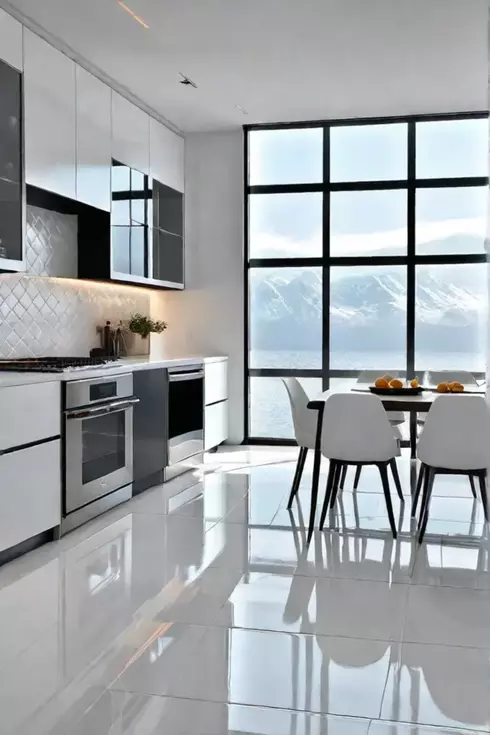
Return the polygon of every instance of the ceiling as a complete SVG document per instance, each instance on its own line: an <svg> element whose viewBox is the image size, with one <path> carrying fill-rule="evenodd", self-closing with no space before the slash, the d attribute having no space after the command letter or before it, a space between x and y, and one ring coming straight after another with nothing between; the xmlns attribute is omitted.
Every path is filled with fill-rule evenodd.
<svg viewBox="0 0 490 735"><path fill-rule="evenodd" d="M19 17L19 13L70 49L75 57L82 57L157 113L183 131L226 129L251 123L487 109L487 0L123 0L149 27L140 24L114 0L0 0L0 5ZM197 83L197 89L179 84L179 71ZM245 116L235 105L239 105L248 112Z"/></svg>

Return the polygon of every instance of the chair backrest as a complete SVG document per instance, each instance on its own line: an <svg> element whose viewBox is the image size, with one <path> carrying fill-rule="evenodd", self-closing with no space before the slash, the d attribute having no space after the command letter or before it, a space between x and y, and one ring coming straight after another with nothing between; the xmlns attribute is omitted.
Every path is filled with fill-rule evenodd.
<svg viewBox="0 0 490 735"><path fill-rule="evenodd" d="M429 411L418 443L417 452L419 459L427 465L440 468L465 470L486 468L489 463L490 451L490 414L484 396L458 394L456 395L442 395L437 397Z"/></svg>
<svg viewBox="0 0 490 735"><path fill-rule="evenodd" d="M309 398L305 390L296 378L284 378L282 379L287 391L291 408L295 437L299 446L313 448L315 440L315 433L317 418L317 412L307 408Z"/></svg>
<svg viewBox="0 0 490 735"><path fill-rule="evenodd" d="M375 394L351 393L332 394L326 401L323 420L322 451L325 456L331 459L355 462L382 462L387 461L395 457L397 453L397 445L392 429L381 401Z"/></svg>
<svg viewBox="0 0 490 735"><path fill-rule="evenodd" d="M468 371L456 370L445 370L441 371L426 371L426 378L424 384L437 386L439 383L456 381L468 386L473 385L478 385L477 381L472 373Z"/></svg>
<svg viewBox="0 0 490 735"><path fill-rule="evenodd" d="M357 383L361 384L368 383L373 383L376 379L384 376L385 375L390 375L394 378L399 377L399 371L365 370L360 373L357 379Z"/></svg>

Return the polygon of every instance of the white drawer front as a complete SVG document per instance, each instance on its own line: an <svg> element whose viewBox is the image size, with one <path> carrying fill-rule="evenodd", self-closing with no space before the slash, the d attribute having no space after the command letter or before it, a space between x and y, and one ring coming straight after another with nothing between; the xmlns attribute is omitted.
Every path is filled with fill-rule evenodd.
<svg viewBox="0 0 490 735"><path fill-rule="evenodd" d="M218 362L206 363L204 367L205 379L205 404L207 405L228 399L228 386L227 384L228 360Z"/></svg>
<svg viewBox="0 0 490 735"><path fill-rule="evenodd" d="M0 551L9 548L55 526L60 523L61 499L60 440L53 441L0 456Z"/></svg>
<svg viewBox="0 0 490 735"><path fill-rule="evenodd" d="M34 384L0 388L0 450L6 449L35 442L51 437L60 435L61 417L60 388L60 382L50 382L48 383Z"/></svg>
<svg viewBox="0 0 490 735"><path fill-rule="evenodd" d="M217 446L228 438L228 401L219 402L205 408L205 436L204 449L208 450Z"/></svg>

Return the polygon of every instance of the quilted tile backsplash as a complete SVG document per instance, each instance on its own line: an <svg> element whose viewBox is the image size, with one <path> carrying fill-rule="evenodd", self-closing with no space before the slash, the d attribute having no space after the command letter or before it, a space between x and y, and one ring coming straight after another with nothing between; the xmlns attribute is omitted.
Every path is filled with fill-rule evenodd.
<svg viewBox="0 0 490 735"><path fill-rule="evenodd" d="M40 356L86 356L91 348L100 344L96 328L107 320L114 322L127 319L136 311L150 313L150 295L147 291L130 287L51 277L51 273L76 274L77 217L55 213L35 207L27 207L27 225L26 256L29 272L36 275L0 274L0 358Z"/></svg>

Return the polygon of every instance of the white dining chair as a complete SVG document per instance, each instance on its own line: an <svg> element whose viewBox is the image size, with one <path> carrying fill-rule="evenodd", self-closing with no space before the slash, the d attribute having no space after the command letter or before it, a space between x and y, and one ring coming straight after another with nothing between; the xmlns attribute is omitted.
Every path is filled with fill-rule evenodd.
<svg viewBox="0 0 490 735"><path fill-rule="evenodd" d="M302 386L296 378L282 378L289 398L293 423L295 438L300 449L290 494L287 507L291 507L293 500L299 489L300 484L308 451L315 449L315 444L318 416L318 412L314 410L308 409L307 405L309 401L309 397Z"/></svg>
<svg viewBox="0 0 490 735"><path fill-rule="evenodd" d="M400 443L402 439L402 433L400 427L406 420L405 414L400 411L391 411L386 413L391 426L393 427L393 433L398 445L398 456L400 456ZM356 385L373 385L376 379L385 374L390 374L395 378L399 376L399 371L383 372L376 370L365 370L360 373L356 381ZM396 462L392 466L393 475L399 496L403 499L403 495L397 469ZM360 464L356 470L353 488L357 489L360 479L362 468ZM340 489L344 488L347 472L347 466L344 466L340 480Z"/></svg>
<svg viewBox="0 0 490 735"><path fill-rule="evenodd" d="M470 371L456 370L444 370L440 371L425 371L422 384L427 387L437 387L440 383L447 382L449 383L455 381L459 382L465 386L478 386L478 383L474 375ZM423 427L426 421L428 412L417 414L417 423L419 427ZM475 499L477 496L476 489L473 476L469 475L469 480L472 493ZM419 481L423 482L423 473L419 473Z"/></svg>
<svg viewBox="0 0 490 735"><path fill-rule="evenodd" d="M388 466L393 466L398 449L397 443L393 435L393 431L381 401L376 395L356 393L332 394L326 401L323 419L322 442L322 454L330 460L326 491L320 521L320 529L323 528L328 508L334 506L342 467L351 465L355 466L376 465L380 473L390 525L394 538L396 538L396 528L390 491L388 472Z"/></svg>
<svg viewBox="0 0 490 735"><path fill-rule="evenodd" d="M389 372L387 371L384 373L377 370L365 370L360 373L357 379L357 384L372 385L376 380L378 378L386 374L392 375L394 379L399 377L399 371ZM386 413L390 424L393 426L402 425L405 421L405 414L400 411L391 411Z"/></svg>
<svg viewBox="0 0 490 735"><path fill-rule="evenodd" d="M487 469L490 443L490 413L484 396L459 394L455 396L441 395L436 398L429 412L418 443L417 454L421 464L420 472L423 476L422 500L418 526L419 542L423 541L428 519L430 502L435 476L441 474L467 475L478 478L483 506L485 520L488 521L488 506L486 486ZM418 481L411 514L415 513L422 483Z"/></svg>

